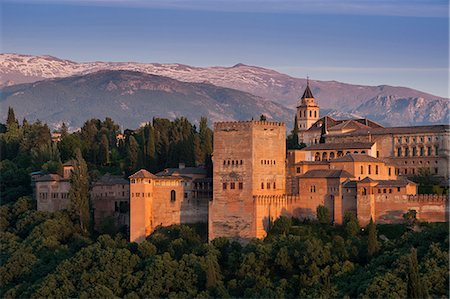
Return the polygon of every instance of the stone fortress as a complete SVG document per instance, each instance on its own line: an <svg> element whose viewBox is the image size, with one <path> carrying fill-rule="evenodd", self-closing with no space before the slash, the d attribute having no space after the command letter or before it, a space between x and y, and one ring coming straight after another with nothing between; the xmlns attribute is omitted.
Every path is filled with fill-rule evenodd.
<svg viewBox="0 0 450 299"><path fill-rule="evenodd" d="M283 123L263 121L242 121L214 123L213 177L208 179L205 169L181 166L153 174L143 169L130 176L128 185L121 178L104 177L94 184L91 196L96 226L106 215L129 223L130 241L141 242L158 227L175 224L208 223L208 238L226 237L242 241L252 238L263 238L276 218L283 216L302 218L316 218L316 208L323 204L330 212L333 223L341 225L346 212L354 213L362 226L368 224L371 219L379 223L391 223L403 221L403 214L414 209L419 220L434 222L449 221L449 203L446 195L436 195L418 194L417 185L406 178L425 170L439 178L448 186L448 169L450 145L450 127L445 125L406 127L384 127L368 119L336 120L328 116L319 118L320 109L308 83L297 107L297 121L299 141L307 146L299 150L286 150L286 128ZM51 194L45 195L42 190L57 190L51 177L36 177L35 186L39 209L52 211L63 208L65 204L50 204L49 201L62 201ZM60 182L67 182L67 178L58 178Z"/></svg>

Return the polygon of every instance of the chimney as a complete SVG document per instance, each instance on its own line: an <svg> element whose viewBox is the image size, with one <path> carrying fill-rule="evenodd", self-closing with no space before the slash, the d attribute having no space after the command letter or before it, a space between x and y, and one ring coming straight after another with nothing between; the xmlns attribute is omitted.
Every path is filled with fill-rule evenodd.
<svg viewBox="0 0 450 299"><path fill-rule="evenodd" d="M185 167L185 163L179 163L179 167L178 168L180 169L184 169Z"/></svg>

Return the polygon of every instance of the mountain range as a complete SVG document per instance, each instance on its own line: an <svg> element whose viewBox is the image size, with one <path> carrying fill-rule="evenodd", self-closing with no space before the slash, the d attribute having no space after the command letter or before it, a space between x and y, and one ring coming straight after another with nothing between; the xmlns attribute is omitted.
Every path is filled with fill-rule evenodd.
<svg viewBox="0 0 450 299"><path fill-rule="evenodd" d="M129 94L117 91L113 101L131 103L135 97L140 104L149 103L161 105L161 109L155 107L146 111L141 109L150 109L144 104L139 112L150 117L157 116L174 117L182 115L198 120L200 111L213 120L240 119L264 113L272 119L292 123L293 112L306 84L306 79L296 78L268 69L240 64L230 67L196 67L180 64L141 63L129 62L97 62L79 63L50 56L36 56L16 54L0 54L0 86L2 86L2 107L7 103L20 110L16 101L22 101L22 106L29 102L40 103L42 110L33 110L22 108L29 117L57 123L63 120L62 115L73 121L72 126L79 126L76 116L70 117L71 114L77 114L79 110L70 110L75 104L61 103L78 97L84 93L84 97L90 101L91 106L108 104L109 91L93 87L90 91L86 86L83 91L63 80L54 78L70 78L75 82L82 79L91 80L89 75L96 74L95 78L103 80L114 77L118 80L125 80L122 85L114 80L116 86L125 86L130 83L129 76L141 77L138 81L147 80L164 80L160 77L166 77L167 84L176 86L175 90L183 84L179 81L189 84L198 93L200 89L211 101L204 102L199 110L195 93L165 101L165 97L172 93L161 90L157 102L154 97L155 90L149 95L148 91ZM384 85L378 86L355 85L331 81L310 80L310 86L321 108L321 112L336 117L368 117L385 125L415 125L445 123L449 123L449 99L436 96L409 88ZM46 107L48 101L40 96L41 91L55 86L64 90L64 94L46 95L51 98L59 97L58 105L69 111L54 111L54 107ZM116 105L112 102L102 108L102 115L118 115L120 110L110 110ZM227 101L209 92L214 88L218 92L237 97L232 100ZM240 108L239 103L245 106L251 102L255 103L253 111ZM23 83L31 83L40 81L39 85L16 85ZM17 92L23 92L19 98ZM131 73L120 73L125 70ZM158 76L145 76L149 74Z"/></svg>

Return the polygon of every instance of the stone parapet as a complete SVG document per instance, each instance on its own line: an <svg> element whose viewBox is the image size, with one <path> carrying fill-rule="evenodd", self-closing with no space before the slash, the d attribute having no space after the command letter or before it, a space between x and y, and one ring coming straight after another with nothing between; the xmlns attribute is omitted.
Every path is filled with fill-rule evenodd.
<svg viewBox="0 0 450 299"><path fill-rule="evenodd" d="M214 129L217 130L229 128L231 127L236 129L250 126L251 125L275 126L279 127L280 126L284 127L286 125L282 122L261 121L257 121L251 120L249 121L236 121L216 122L214 124Z"/></svg>
<svg viewBox="0 0 450 299"><path fill-rule="evenodd" d="M447 201L449 200L447 195L427 194L420 194L418 195L408 195L408 201L427 202L434 202Z"/></svg>

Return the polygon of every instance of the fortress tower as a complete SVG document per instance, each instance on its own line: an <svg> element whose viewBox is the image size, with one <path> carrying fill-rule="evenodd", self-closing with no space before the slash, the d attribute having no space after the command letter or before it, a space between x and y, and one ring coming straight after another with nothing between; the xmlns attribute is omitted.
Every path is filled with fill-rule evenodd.
<svg viewBox="0 0 450 299"><path fill-rule="evenodd" d="M300 142L303 142L303 135L302 133L309 129L319 118L319 111L320 109L318 105L316 104L315 99L311 91L309 84L309 77L307 80L307 85L302 97L301 98L297 107L297 123L299 130L299 138Z"/></svg>
<svg viewBox="0 0 450 299"><path fill-rule="evenodd" d="M285 194L285 147L286 129L284 123L259 121L245 121L243 122L223 122L214 124L213 180L213 198L209 206L209 240L219 237L226 237L241 240L257 237L256 212L256 206L254 202L254 196L261 195L275 196Z"/></svg>

